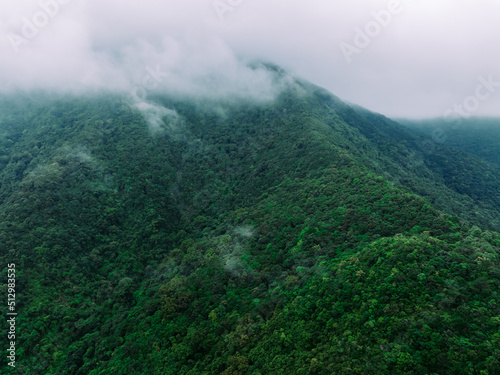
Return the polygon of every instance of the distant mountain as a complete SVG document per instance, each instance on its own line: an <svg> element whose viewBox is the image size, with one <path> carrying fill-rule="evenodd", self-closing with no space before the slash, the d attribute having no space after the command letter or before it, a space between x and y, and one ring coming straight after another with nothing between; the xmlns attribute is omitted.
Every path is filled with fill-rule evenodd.
<svg viewBox="0 0 500 375"><path fill-rule="evenodd" d="M445 121L442 119L433 119L417 121L407 120L401 120L402 124L421 134L434 138L439 142L476 156L500 168L500 119L496 118L461 118Z"/></svg>
<svg viewBox="0 0 500 375"><path fill-rule="evenodd" d="M499 234L489 230L500 229L499 170L488 161L444 144L433 144L427 134L415 132L383 116L346 104L326 90L288 76L279 68L269 65L278 80L286 80L288 87L272 102L262 103L189 100L158 94L141 103L115 95L76 96L20 95L0 99L0 258L3 265L16 263L16 368L10 372L22 374L367 374L496 374L500 367L499 328L500 303Z"/></svg>

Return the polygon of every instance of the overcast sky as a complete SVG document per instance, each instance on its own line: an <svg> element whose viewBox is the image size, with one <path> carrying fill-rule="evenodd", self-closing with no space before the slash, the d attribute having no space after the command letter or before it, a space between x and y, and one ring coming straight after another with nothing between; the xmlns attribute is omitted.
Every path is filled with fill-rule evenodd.
<svg viewBox="0 0 500 375"><path fill-rule="evenodd" d="M0 84L3 91L15 88L80 89L100 89L128 90L144 86L148 89L167 85L174 90L197 92L201 95L247 93L264 96L272 92L266 74L249 70L239 62L261 59L280 65L294 74L326 88L342 99L393 117L422 117L441 116L448 110L461 111L467 115L500 116L500 0L302 0L34 0L0 0Z"/></svg>

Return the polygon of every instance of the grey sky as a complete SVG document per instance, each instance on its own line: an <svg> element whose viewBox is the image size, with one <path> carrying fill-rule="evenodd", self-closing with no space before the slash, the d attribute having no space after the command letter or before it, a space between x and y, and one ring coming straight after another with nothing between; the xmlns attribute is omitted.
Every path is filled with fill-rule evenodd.
<svg viewBox="0 0 500 375"><path fill-rule="evenodd" d="M233 96L238 92L264 97L273 92L265 73L252 71L239 64L240 60L262 59L277 63L297 75L326 88L341 98L389 116L429 117L462 107L466 114L500 116L500 0L342 0L219 0L100 0L0 0L0 86L5 91L13 88L86 89L111 88L117 90L128 90L139 85L152 73L157 79L147 81L151 87L162 86L181 92Z"/></svg>

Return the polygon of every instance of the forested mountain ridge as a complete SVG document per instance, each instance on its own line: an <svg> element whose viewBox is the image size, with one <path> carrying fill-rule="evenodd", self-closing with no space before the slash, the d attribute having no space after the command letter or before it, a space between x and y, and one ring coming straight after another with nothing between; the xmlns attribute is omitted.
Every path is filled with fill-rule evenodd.
<svg viewBox="0 0 500 375"><path fill-rule="evenodd" d="M471 117L469 118L459 118L445 119L412 120L404 119L399 121L404 125L417 132L436 139L439 142L476 156L500 168L500 150L498 146L500 143L500 120L496 118L492 118Z"/></svg>
<svg viewBox="0 0 500 375"><path fill-rule="evenodd" d="M325 90L297 80L272 103L196 102L157 94L142 111L118 96L51 98L6 97L0 105L1 155L0 222L0 256L4 265L16 262L18 297L18 362L14 374L302 374L363 373L398 374L497 374L500 367L499 234L475 226L498 227L499 208L493 183L500 180L497 172L481 160L462 155L458 162L453 150L444 146L423 158L420 144L427 139L389 120L345 104ZM458 215L451 217L436 207Z"/></svg>
<svg viewBox="0 0 500 375"><path fill-rule="evenodd" d="M486 228L500 230L500 222L498 216L500 204L499 171L493 166L471 153L466 153L459 149L434 141L430 133L424 134L416 133L381 115L373 113L356 106L349 106L338 100L329 99L330 104L345 123L356 129L368 140L373 150L368 151L365 142L351 146L350 151L360 157L365 165L369 166L390 181L411 191L425 198L437 208L481 225ZM332 95L325 92L323 96L328 98ZM495 149L493 144L490 149Z"/></svg>

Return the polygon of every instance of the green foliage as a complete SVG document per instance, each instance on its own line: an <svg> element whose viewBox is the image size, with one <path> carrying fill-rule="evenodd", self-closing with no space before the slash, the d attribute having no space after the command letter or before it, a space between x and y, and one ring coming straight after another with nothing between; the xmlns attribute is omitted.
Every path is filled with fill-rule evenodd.
<svg viewBox="0 0 500 375"><path fill-rule="evenodd" d="M401 159L416 152L420 137L385 118L346 106L333 96L306 83L298 83L273 103L232 105L192 103L167 97L154 98L160 104L176 110L182 121L172 125L167 117L161 131L150 132L145 119L116 97L58 98L3 98L0 102L0 256L2 264L16 262L18 295L18 362L14 374L332 374L336 373L419 374L496 374L499 368L500 310L499 234L480 228L498 228L499 209L495 188L499 175L492 168L484 178L485 164L443 147L417 166L401 164Z"/></svg>

